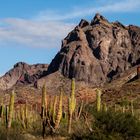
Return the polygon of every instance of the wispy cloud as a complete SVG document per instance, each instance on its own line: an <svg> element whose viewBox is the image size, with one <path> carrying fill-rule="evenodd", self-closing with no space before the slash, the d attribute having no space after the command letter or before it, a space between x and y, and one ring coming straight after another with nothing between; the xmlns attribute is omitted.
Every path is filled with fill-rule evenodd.
<svg viewBox="0 0 140 140"><path fill-rule="evenodd" d="M1 25L6 25L0 27L0 42L14 42L22 44L27 46L36 47L59 47L62 38L64 38L69 31L73 28L73 24L70 24L62 22L53 22L53 21L45 23L40 21L36 21L30 20L21 19L17 18L18 19L12 18L8 18L10 19L4 19L0 21L3 24Z"/></svg>
<svg viewBox="0 0 140 140"><path fill-rule="evenodd" d="M79 17L83 17L91 15L93 15L93 13L101 12L102 13L113 12L117 13L128 12L134 12L138 10L140 10L139 8L140 6L140 0L125 0L117 1L111 0L107 2L101 6L97 6L95 7L94 5L90 7L81 8L79 7L72 9L72 11L67 12L69 13L63 14L56 14L59 13L58 11L56 12L46 10L48 11L42 11L35 17L37 20L48 21L53 21L51 20L60 21L70 19L76 18Z"/></svg>
<svg viewBox="0 0 140 140"><path fill-rule="evenodd" d="M26 46L37 47L49 47L47 48L56 47L60 47L61 41L67 34L67 33L76 25L67 21L67 20L79 18L82 18L86 16L92 15L97 12L105 13L116 12L120 13L123 12L131 12L138 11L140 6L140 0L126 0L120 1L122 0L116 1L112 0L108 0L107 2L102 3L102 6L94 6L94 5L90 7L82 7L73 8L72 10L65 14L60 12L60 11L55 12L53 11L43 11L39 12L39 14L35 16L30 19L13 18L1 19L0 22L0 43L8 43L13 42L21 44Z"/></svg>

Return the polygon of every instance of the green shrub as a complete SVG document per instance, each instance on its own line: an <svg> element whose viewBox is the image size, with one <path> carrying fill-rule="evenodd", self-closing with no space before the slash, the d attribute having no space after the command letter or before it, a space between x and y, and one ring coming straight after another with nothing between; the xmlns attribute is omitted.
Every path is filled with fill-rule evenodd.
<svg viewBox="0 0 140 140"><path fill-rule="evenodd" d="M72 139L83 140L121 140L136 140L140 139L140 121L135 117L128 113L115 112L112 110L106 111L108 112L103 111L101 112L97 112L96 109L90 106L88 107L88 111L92 116L94 121L90 124L93 130L93 131L91 134L88 130L86 133L83 133L84 130L80 132L83 132L81 133L77 133L77 132L72 135Z"/></svg>

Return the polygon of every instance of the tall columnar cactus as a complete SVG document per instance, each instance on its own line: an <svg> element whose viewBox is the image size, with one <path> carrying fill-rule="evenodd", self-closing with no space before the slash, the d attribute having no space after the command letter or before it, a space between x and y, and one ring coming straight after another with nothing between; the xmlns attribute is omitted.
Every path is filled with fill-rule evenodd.
<svg viewBox="0 0 140 140"><path fill-rule="evenodd" d="M69 106L68 110L69 118L68 123L69 121L68 126L68 133L71 133L71 129L72 119L73 113L75 109L76 105L75 91L75 80L73 77L71 84L71 94L69 100Z"/></svg>
<svg viewBox="0 0 140 140"><path fill-rule="evenodd" d="M106 103L104 103L103 106L103 111L106 112L107 112L108 109Z"/></svg>
<svg viewBox="0 0 140 140"><path fill-rule="evenodd" d="M122 107L122 113L125 113L126 109L124 104Z"/></svg>
<svg viewBox="0 0 140 140"><path fill-rule="evenodd" d="M54 99L53 110L53 117L52 115L53 119L52 117L54 123L55 123L56 113L56 107L57 101L57 97L56 95ZM60 101L59 100L59 102L60 102Z"/></svg>
<svg viewBox="0 0 140 140"><path fill-rule="evenodd" d="M44 84L42 88L42 94L41 107L41 111L42 125L42 136L44 137L45 136L45 132L46 120L47 107L47 103L46 92L46 85Z"/></svg>
<svg viewBox="0 0 140 140"><path fill-rule="evenodd" d="M15 94L13 90L10 97L9 111L8 117L8 121L7 128L11 128L12 119L13 115L14 107L14 96Z"/></svg>
<svg viewBox="0 0 140 140"><path fill-rule="evenodd" d="M28 111L27 100L24 106L24 110L25 118L25 123L27 129L28 127Z"/></svg>
<svg viewBox="0 0 140 140"><path fill-rule="evenodd" d="M52 96L50 99L48 110L48 117L52 119L53 113L53 104L54 106Z"/></svg>
<svg viewBox="0 0 140 140"><path fill-rule="evenodd" d="M20 107L21 122L22 126L25 130L26 127L25 122L25 109L23 105Z"/></svg>
<svg viewBox="0 0 140 140"><path fill-rule="evenodd" d="M97 108L97 112L101 111L101 95L102 93L100 89L96 89L97 94L96 98Z"/></svg>
<svg viewBox="0 0 140 140"><path fill-rule="evenodd" d="M42 101L41 108L41 116L43 120L45 117L46 112L47 108L47 103L46 92L46 88L45 83L42 88L42 99L41 103Z"/></svg>
<svg viewBox="0 0 140 140"><path fill-rule="evenodd" d="M63 97L63 93L62 88L60 92L59 102L57 114L56 116L55 127L54 129L57 129L59 126L62 116L62 107Z"/></svg>
<svg viewBox="0 0 140 140"><path fill-rule="evenodd" d="M25 119L27 119L28 115L28 111L27 100L24 107L25 112L24 110L25 115Z"/></svg>
<svg viewBox="0 0 140 140"><path fill-rule="evenodd" d="M134 115L134 108L133 101L131 101L131 113L133 117Z"/></svg>

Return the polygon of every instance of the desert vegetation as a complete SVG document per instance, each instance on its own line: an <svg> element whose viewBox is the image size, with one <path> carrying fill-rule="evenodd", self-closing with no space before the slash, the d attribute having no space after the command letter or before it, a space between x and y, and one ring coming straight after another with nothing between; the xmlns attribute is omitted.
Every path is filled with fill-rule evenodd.
<svg viewBox="0 0 140 140"><path fill-rule="evenodd" d="M84 100L77 100L75 94L76 96L75 87L76 89L75 79L72 79L71 84L71 92L67 97L62 87L60 87L59 95L50 96L47 94L47 90L45 84L42 88L42 96L40 104L33 105L28 103L26 100L24 104L14 104L15 97L14 99L16 93L13 90L9 98L9 104L5 105L2 97L0 103L0 140L26 140L31 139L29 140L36 139L57 139L90 140L140 140L140 117L139 102L136 100L123 100L118 104L114 104L109 105L106 101L102 101L102 90L98 88L96 90L96 101L92 103L89 103Z"/></svg>

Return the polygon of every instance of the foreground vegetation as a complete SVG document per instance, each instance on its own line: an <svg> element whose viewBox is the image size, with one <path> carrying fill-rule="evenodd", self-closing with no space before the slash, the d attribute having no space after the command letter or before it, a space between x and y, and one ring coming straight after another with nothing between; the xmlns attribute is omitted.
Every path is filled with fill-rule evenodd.
<svg viewBox="0 0 140 140"><path fill-rule="evenodd" d="M10 98L9 105L4 105L1 99L0 116L0 140L23 140L42 139L42 138L46 139L52 137L56 139L56 140L60 139L87 140L140 140L140 113L137 107L137 104L133 101L123 101L118 105L114 104L114 106L110 106L105 103L106 102L102 103L101 98L102 100L102 93L100 89L96 90L97 94L97 98L95 102L91 104L84 101L77 101L75 97L75 82L73 78L71 86L71 93L68 98L64 93L63 88L60 89L60 96L47 96L46 86L43 86L42 91L42 96L41 103L34 106L30 105L27 101L23 104L16 105L14 102L15 93L13 91Z"/></svg>

